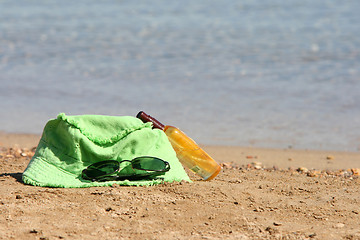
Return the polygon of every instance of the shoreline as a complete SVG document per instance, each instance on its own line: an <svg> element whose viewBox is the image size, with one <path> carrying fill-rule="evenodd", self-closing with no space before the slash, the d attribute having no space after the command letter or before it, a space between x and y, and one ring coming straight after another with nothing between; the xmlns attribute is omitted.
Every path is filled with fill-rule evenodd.
<svg viewBox="0 0 360 240"><path fill-rule="evenodd" d="M264 167L274 167L284 169L304 167L308 169L325 170L333 170L355 168L360 168L360 152L331 151L319 150L280 149L236 146L221 146L205 145L199 144L203 149L219 163L233 163L239 165L244 165L256 163L261 165ZM42 135L32 134L0 132L0 147L10 147L31 148L36 147Z"/></svg>

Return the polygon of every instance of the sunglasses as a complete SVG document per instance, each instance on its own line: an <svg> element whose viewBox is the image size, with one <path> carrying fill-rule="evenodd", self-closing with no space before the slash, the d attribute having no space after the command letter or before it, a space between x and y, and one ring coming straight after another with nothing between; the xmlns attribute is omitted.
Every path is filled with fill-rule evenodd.
<svg viewBox="0 0 360 240"><path fill-rule="evenodd" d="M151 179L157 176L162 175L166 172L170 170L170 165L168 162L156 157L145 156L141 157L138 157L131 160L124 160L120 161L112 160L107 160L94 163L90 165L82 171L82 178L87 180L96 181L101 181L128 180L132 180ZM128 170L125 174L121 174L120 164L124 162L130 162L130 166L132 170L129 174ZM134 171L139 170L141 171ZM125 167L128 168L128 166Z"/></svg>

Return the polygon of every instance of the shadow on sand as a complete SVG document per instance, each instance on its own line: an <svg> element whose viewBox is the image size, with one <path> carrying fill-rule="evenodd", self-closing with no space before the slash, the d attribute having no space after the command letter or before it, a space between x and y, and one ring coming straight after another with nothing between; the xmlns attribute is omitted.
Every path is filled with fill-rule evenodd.
<svg viewBox="0 0 360 240"><path fill-rule="evenodd" d="M8 176L13 177L16 181L24 184L24 183L22 179L22 173L20 172L16 172L18 173L4 173L0 174L0 177L3 177Z"/></svg>

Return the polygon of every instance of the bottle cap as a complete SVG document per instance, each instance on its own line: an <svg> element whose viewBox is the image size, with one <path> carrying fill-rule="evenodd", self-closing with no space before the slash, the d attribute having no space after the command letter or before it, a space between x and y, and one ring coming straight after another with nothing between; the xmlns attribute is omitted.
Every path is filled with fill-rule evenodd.
<svg viewBox="0 0 360 240"><path fill-rule="evenodd" d="M156 128L160 128L158 129L164 130L164 128L165 126L157 120L151 116L142 111L140 111L137 115L136 117L140 119L144 122L151 122L153 123L153 127Z"/></svg>

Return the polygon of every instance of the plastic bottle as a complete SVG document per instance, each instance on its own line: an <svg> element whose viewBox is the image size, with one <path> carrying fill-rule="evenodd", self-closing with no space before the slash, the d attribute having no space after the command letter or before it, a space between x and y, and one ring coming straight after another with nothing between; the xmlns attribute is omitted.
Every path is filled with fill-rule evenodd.
<svg viewBox="0 0 360 240"><path fill-rule="evenodd" d="M164 131L173 147L181 163L200 176L205 180L211 180L217 176L221 169L214 159L210 157L207 153L196 144L195 141L190 138L178 128L171 126L164 125L154 118L142 111L137 114L137 118L141 119L144 122L152 122L154 128L158 128Z"/></svg>

